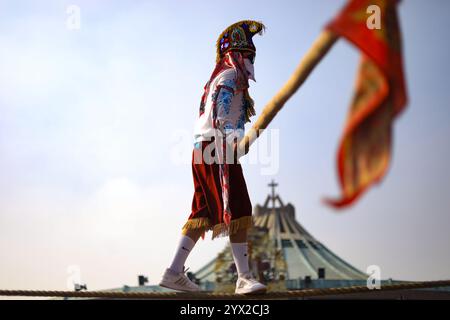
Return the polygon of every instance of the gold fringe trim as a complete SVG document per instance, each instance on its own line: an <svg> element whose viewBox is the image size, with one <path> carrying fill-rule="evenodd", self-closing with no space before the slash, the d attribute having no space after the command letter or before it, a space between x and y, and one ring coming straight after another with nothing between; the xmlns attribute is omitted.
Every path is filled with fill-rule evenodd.
<svg viewBox="0 0 450 320"><path fill-rule="evenodd" d="M254 101L249 94L248 89L244 91L244 97L246 101L246 106L245 123L250 122L251 122L249 118L257 114L256 113L254 107Z"/></svg>
<svg viewBox="0 0 450 320"><path fill-rule="evenodd" d="M239 229L245 228L247 229L252 227L253 223L252 216L245 216L238 219L231 220L229 227L225 223L217 224L211 227L209 218L204 217L200 218L188 219L188 220L183 227L182 230L184 232L189 229L193 229L204 228L204 232L211 230L213 231L212 238L213 239L220 237L232 235L238 232Z"/></svg>
<svg viewBox="0 0 450 320"><path fill-rule="evenodd" d="M232 220L231 221L229 226L228 227L225 223L217 224L213 227L213 232L212 239L215 239L217 237L228 236L237 233L238 230L244 228L250 228L254 225L253 224L252 216L245 216L238 219Z"/></svg>
<svg viewBox="0 0 450 320"><path fill-rule="evenodd" d="M263 23L259 21L249 20L242 20L231 25L224 30L219 36L216 42L216 63L220 62L221 57L220 56L220 41L225 34L225 33L230 32L237 26L241 25L241 24L245 23L249 25L251 24L255 24L259 30L257 33L260 35L262 35L266 28L264 24ZM252 51L254 50L250 50L248 51Z"/></svg>
<svg viewBox="0 0 450 320"><path fill-rule="evenodd" d="M201 217L201 218L188 219L182 229L184 231L188 229L206 228L206 230L212 229L211 228L209 218L205 217Z"/></svg>

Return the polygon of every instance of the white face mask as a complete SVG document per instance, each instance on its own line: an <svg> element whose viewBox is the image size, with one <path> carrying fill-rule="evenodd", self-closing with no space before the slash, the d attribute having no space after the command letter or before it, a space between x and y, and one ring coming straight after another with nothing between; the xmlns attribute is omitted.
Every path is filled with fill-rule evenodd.
<svg viewBox="0 0 450 320"><path fill-rule="evenodd" d="M255 77L254 70L254 66L249 59L244 59L244 64L246 68L249 73L249 79L250 79L256 82Z"/></svg>

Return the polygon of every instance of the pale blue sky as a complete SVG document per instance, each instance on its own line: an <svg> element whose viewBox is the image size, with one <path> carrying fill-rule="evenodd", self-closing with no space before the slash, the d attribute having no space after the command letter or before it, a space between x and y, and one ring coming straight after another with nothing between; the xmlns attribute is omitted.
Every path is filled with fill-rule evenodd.
<svg viewBox="0 0 450 320"><path fill-rule="evenodd" d="M204 84L214 67L216 38L227 25L242 19L262 20L268 28L265 35L254 39L257 49L255 67L257 83L251 83L251 93L256 103L257 114L288 77L324 26L345 2L332 0L306 1L158 1L34 1L0 1L0 28L5 31L0 36L0 288L66 288L68 266L79 265L82 279L91 290L137 283L136 274L148 274L151 283L156 283L173 254L181 226L189 215L193 189L190 162L190 138ZM393 160L388 176L380 186L374 188L349 210L336 212L320 204L321 197L338 195L335 167L335 153L352 93L359 54L350 44L342 40L337 43L300 90L287 104L269 127L280 131L279 170L273 175L262 174L262 164L244 163L244 171L253 204L263 202L269 190L266 184L273 178L280 183L279 192L283 200L294 204L298 220L329 248L363 271L371 264L380 265L382 278L425 280L450 278L450 216L450 175L447 162L450 156L449 65L450 48L448 40L450 1L402 1L399 10L404 41L406 78L409 91L409 106L395 124ZM211 241L200 242L187 263L194 271L211 259L226 244L226 239ZM72 31L66 28L66 7L76 3L81 9L81 30Z"/></svg>

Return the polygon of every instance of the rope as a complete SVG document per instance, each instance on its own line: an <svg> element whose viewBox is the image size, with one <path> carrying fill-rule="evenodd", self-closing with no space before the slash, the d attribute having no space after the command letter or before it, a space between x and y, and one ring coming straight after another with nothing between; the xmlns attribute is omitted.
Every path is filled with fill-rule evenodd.
<svg viewBox="0 0 450 320"><path fill-rule="evenodd" d="M240 142L238 149L238 157L247 153L250 146L262 133L288 100L299 88L318 64L326 55L339 37L331 31L325 30L318 37L309 50L304 56L289 79L271 100L266 104L258 118L252 127Z"/></svg>
<svg viewBox="0 0 450 320"><path fill-rule="evenodd" d="M244 295L228 293L209 293L205 292L201 293L179 292L123 292L101 291L51 291L29 290L0 290L0 296L16 296L39 297L66 297L89 298L129 299L166 299L183 300L187 299L200 300L212 299L225 300L258 299L275 299L302 298L318 296L336 295L374 291L388 291L404 289L413 289L443 287L450 286L450 280L444 280L440 281L411 282L381 286L380 290L371 290L364 286L356 286L336 288L321 288L273 292L269 292L264 294L252 295Z"/></svg>

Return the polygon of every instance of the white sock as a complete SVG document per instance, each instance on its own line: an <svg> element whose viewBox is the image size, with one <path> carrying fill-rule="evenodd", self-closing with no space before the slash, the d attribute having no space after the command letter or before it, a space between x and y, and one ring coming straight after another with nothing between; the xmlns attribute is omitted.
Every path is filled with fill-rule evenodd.
<svg viewBox="0 0 450 320"><path fill-rule="evenodd" d="M243 274L247 273L249 272L248 253L248 246L247 242L243 243L230 243L233 256L239 277Z"/></svg>
<svg viewBox="0 0 450 320"><path fill-rule="evenodd" d="M183 235L181 238L179 245L171 265L170 265L169 269L170 269L178 273L183 272L184 265L189 254L193 247L194 247L195 243L190 237Z"/></svg>

